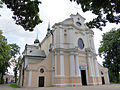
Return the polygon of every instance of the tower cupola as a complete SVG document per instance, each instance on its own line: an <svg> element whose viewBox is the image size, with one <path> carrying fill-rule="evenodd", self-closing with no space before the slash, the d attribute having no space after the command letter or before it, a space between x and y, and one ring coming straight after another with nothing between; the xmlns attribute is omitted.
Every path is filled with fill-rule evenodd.
<svg viewBox="0 0 120 90"><path fill-rule="evenodd" d="M50 21L48 24L47 34L46 35L47 37L50 33L51 32L50 27Z"/></svg>
<svg viewBox="0 0 120 90"><path fill-rule="evenodd" d="M40 43L38 38L38 34L37 33L37 38L35 39L34 44L40 45L38 44Z"/></svg>

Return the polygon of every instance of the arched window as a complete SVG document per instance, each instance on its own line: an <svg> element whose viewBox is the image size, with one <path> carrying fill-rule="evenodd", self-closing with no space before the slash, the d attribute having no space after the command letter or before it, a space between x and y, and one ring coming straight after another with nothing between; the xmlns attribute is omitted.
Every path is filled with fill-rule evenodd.
<svg viewBox="0 0 120 90"><path fill-rule="evenodd" d="M80 37L78 40L78 45L80 49L83 49L84 47L84 43L82 39Z"/></svg>

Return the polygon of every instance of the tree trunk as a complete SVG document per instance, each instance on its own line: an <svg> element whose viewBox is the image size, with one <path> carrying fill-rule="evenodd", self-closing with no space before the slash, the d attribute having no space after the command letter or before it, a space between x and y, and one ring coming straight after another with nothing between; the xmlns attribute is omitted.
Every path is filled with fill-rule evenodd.
<svg viewBox="0 0 120 90"><path fill-rule="evenodd" d="M17 71L15 71L15 83L17 83Z"/></svg>
<svg viewBox="0 0 120 90"><path fill-rule="evenodd" d="M4 82L3 75L2 73L0 78L1 78L0 84L3 84Z"/></svg>
<svg viewBox="0 0 120 90"><path fill-rule="evenodd" d="M21 79L21 69L20 67L19 74L18 85L20 85Z"/></svg>
<svg viewBox="0 0 120 90"><path fill-rule="evenodd" d="M119 80L119 72L117 72L116 75L116 81L118 84Z"/></svg>

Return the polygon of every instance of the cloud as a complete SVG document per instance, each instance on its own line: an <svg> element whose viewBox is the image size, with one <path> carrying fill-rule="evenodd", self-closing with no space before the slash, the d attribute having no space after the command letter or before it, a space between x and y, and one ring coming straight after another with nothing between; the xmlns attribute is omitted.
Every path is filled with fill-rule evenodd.
<svg viewBox="0 0 120 90"><path fill-rule="evenodd" d="M0 19L0 29L3 30L3 34L7 39L9 43L17 43L22 49L21 53L23 50L24 46L26 43L29 44L33 44L33 43L36 38L37 32L33 31L33 32L26 31L20 26L15 24L15 22L12 18L12 13L9 8L8 10L7 8L4 4L3 7L0 11L1 16ZM41 38L41 36L38 37Z"/></svg>

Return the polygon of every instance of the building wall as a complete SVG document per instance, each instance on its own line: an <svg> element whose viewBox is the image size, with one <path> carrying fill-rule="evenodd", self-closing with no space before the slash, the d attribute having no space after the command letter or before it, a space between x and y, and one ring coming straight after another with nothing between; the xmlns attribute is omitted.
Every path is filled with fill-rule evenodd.
<svg viewBox="0 0 120 90"><path fill-rule="evenodd" d="M52 35L49 35L44 38L44 39L41 43L41 49L45 51L46 56L50 55L49 54L50 44L52 44Z"/></svg>
<svg viewBox="0 0 120 90"><path fill-rule="evenodd" d="M51 65L52 61L51 62L52 58L52 54L49 54L48 58L44 59L46 60L41 61L41 63L35 64L29 64L28 68L29 69L25 70L25 76L27 73L27 77L24 78L26 78L24 82L24 87L38 87L39 83L39 77L42 76L44 77L44 86L47 87L52 85L52 63ZM41 68L45 69L44 70L44 71L42 74L40 71ZM29 75L30 77L30 71L32 71L31 75L31 79L30 79Z"/></svg>
<svg viewBox="0 0 120 90"><path fill-rule="evenodd" d="M81 70L86 70L86 75L87 85L95 85L102 84L101 77L104 76L106 85L108 83L109 83L107 77L108 79L107 73L107 69L106 69L101 66L96 64L96 56L93 38L93 34L94 34L92 30L88 29L84 22L85 19L83 18L79 15L71 15L71 19L67 19L72 21L69 23L66 18L66 20L62 22L55 25L54 25L53 29L53 33L54 37L52 42L52 35L50 34L44 38L44 39L41 43L41 49L45 51L47 57L42 61L39 62L35 59L28 58L30 63L29 63L28 67L25 72L25 75L27 75L28 77L25 76L25 84L24 86L27 87L38 87L38 83L40 75L45 77L45 81L44 83L45 87L50 86L57 86L61 87L66 86L74 86L72 85L80 86L82 85L81 72ZM84 42L84 48L82 49L79 48L78 43L78 39L81 38ZM75 24L77 21L81 22L81 27L76 26ZM50 49L50 44L53 44L52 51L48 50ZM40 73L40 69L42 68L44 69L44 73ZM101 70L102 70L104 74L102 75L100 74ZM37 63L38 64L33 64L33 63ZM31 76L30 74L31 72ZM30 82L31 80L31 84Z"/></svg>

